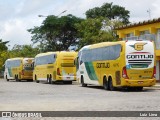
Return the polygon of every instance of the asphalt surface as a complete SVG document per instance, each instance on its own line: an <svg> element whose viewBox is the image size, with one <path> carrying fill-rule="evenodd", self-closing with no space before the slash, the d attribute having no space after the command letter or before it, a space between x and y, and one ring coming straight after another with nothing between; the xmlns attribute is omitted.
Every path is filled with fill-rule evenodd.
<svg viewBox="0 0 160 120"><path fill-rule="evenodd" d="M2 79L0 81L0 111L160 111L160 88L159 84L153 87L145 87L143 91L136 91L132 90L130 91L121 89L116 91L107 91L102 88L103 87L96 86L82 87L76 82L75 81L72 85L62 84L54 84L50 85L45 83L41 83L29 82L24 81L20 82L10 81L8 82ZM91 119L89 118L82 118L85 119ZM61 119L59 118L53 118L56 119ZM71 119L75 120L73 119L75 118L70 118Z"/></svg>

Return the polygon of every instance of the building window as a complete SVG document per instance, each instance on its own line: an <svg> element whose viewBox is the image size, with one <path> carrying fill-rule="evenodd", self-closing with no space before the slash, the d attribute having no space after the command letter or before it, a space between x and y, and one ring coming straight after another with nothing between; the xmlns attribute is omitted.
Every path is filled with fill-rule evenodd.
<svg viewBox="0 0 160 120"><path fill-rule="evenodd" d="M130 33L125 35L127 36L125 37L130 37L134 36L134 33Z"/></svg>
<svg viewBox="0 0 160 120"><path fill-rule="evenodd" d="M146 31L140 31L140 35L143 35L150 34L149 30L144 30Z"/></svg>
<svg viewBox="0 0 160 120"><path fill-rule="evenodd" d="M126 38L123 38L123 40L135 40L135 38L134 33L128 33L127 35L126 33Z"/></svg>
<svg viewBox="0 0 160 120"><path fill-rule="evenodd" d="M140 31L140 34L139 39L144 40L151 40L155 41L155 36L156 38L155 34L151 34L149 30L144 30L146 31Z"/></svg>

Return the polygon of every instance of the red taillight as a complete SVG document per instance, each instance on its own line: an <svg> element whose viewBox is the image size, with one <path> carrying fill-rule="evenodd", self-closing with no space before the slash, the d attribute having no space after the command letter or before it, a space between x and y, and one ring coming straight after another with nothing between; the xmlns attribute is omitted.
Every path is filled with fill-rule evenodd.
<svg viewBox="0 0 160 120"><path fill-rule="evenodd" d="M60 73L60 69L58 67L57 69L57 75L62 75Z"/></svg>
<svg viewBox="0 0 160 120"><path fill-rule="evenodd" d="M21 73L21 75L24 75L24 70L22 70Z"/></svg>
<svg viewBox="0 0 160 120"><path fill-rule="evenodd" d="M122 73L122 77L126 79L129 79L127 73L126 67L123 67Z"/></svg>
<svg viewBox="0 0 160 120"><path fill-rule="evenodd" d="M156 78L156 66L154 66L152 78Z"/></svg>

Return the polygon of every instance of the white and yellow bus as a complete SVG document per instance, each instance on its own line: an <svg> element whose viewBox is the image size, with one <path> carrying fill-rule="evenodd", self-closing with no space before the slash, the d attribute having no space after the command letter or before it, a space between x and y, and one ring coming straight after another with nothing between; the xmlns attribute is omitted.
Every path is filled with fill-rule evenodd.
<svg viewBox="0 0 160 120"><path fill-rule="evenodd" d="M149 41L145 40L147 41L129 41L109 42L105 42L91 45L85 46L79 51L78 56L76 61L77 69L77 80L83 85L81 86L86 86L90 84L95 85L99 85L104 87L104 89L113 90L118 87L135 88L139 90L142 90L146 85L146 87L155 85L156 82L155 77L156 72L155 65L155 50L153 41Z"/></svg>
<svg viewBox="0 0 160 120"><path fill-rule="evenodd" d="M61 82L71 84L73 83L71 82L76 80L76 68L74 64L74 60L77 56L77 54L76 52L63 51L59 52L53 52L41 53L37 55L36 54L34 66L33 79L34 80L38 83L40 81L45 81L50 84L53 82L59 81L63 81Z"/></svg>
<svg viewBox="0 0 160 120"><path fill-rule="evenodd" d="M15 80L17 81L26 80L34 80L32 79L33 71L33 66L34 58L10 58L12 59L7 59L5 62L5 66L4 77L7 81L12 80L16 79Z"/></svg>

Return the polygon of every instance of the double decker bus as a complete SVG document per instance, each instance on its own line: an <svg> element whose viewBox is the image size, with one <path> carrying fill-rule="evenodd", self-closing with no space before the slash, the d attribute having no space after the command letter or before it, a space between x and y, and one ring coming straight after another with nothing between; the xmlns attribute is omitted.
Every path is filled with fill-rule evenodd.
<svg viewBox="0 0 160 120"><path fill-rule="evenodd" d="M12 59L8 59L6 60L4 65L5 65L4 77L7 81L12 80L20 81L23 80L34 80L32 79L33 77L32 78L33 72L33 66L34 58L10 58Z"/></svg>
<svg viewBox="0 0 160 120"><path fill-rule="evenodd" d="M36 54L34 66L33 79L34 80L38 83L40 81L45 81L50 84L52 84L52 82L60 81L64 83L71 84L73 83L71 82L76 80L76 68L74 64L74 60L77 56L77 53L75 52L63 51L59 51L61 52L53 52L41 53L37 55Z"/></svg>
<svg viewBox="0 0 160 120"><path fill-rule="evenodd" d="M99 85L104 87L104 89L110 90L114 90L118 87L133 88L133 89L142 90L144 86L145 87L151 86L155 85L156 82L155 77L156 72L155 61L155 51L154 42L146 40L140 41L141 40L134 41L136 40L132 40L128 41L108 42L104 42L96 44L85 46L81 48L78 54L78 56L76 60L77 70L77 80L81 83L83 87L91 84L92 85Z"/></svg>

